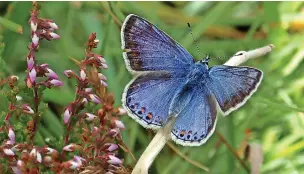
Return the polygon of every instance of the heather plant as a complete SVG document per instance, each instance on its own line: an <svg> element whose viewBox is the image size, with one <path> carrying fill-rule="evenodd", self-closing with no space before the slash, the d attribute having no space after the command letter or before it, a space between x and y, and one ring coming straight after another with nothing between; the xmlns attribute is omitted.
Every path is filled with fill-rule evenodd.
<svg viewBox="0 0 304 174"><path fill-rule="evenodd" d="M12 148L18 144L34 144L23 148L29 153L36 147L32 154L39 152L43 163L26 164L26 168L38 168L40 173L55 173L53 169L44 165L43 160L47 155L39 149L46 147L56 150L58 168L61 173L104 172L108 164L105 157L102 164L87 156L88 148L95 140L89 131L92 126L99 126L99 110L105 111L104 132L116 123L111 119L118 119L126 125L114 139L107 138L102 142L115 144L119 147L113 152L100 151L100 154L113 155L122 161L121 165L111 165L111 173L131 171L127 166L147 170L152 174L189 173L193 174L210 173L232 173L243 174L251 172L259 172L263 174L275 174L304 173L303 151L304 147L303 131L304 127L303 92L304 87L303 48L304 33L303 10L304 2L221 2L203 1L139 2L121 1L109 2L105 1L71 2L39 2L42 6L38 18L49 18L59 27L53 31L46 29L48 33L55 33L61 37L55 40L48 35L37 35L39 42L38 52L34 51L36 78L39 98L37 128L32 141L28 130L33 129L35 109L33 87L29 88L25 82L30 72L27 68L27 58L29 54L28 43L32 43L32 30L29 21L32 2L0 2L0 124L1 128L0 143L4 148L0 149L1 157L0 161L3 173L11 173L22 153ZM192 54L195 60L199 60L207 54L211 57L210 66L223 64L239 50L252 50L272 43L275 47L268 55L246 61L242 65L258 68L264 72L264 77L259 89L242 108L225 118L218 114L218 121L214 135L202 146L194 148L176 145L160 133L144 129L129 117L117 114L121 105L121 98L124 87L132 80L132 75L127 71L121 48L121 29L124 19L130 14L135 14L148 20L173 38ZM108 69L99 68L95 65L87 64L81 67L82 62L86 61L87 37L96 31L97 48L93 48L90 52L103 55ZM109 86L102 88L115 104L111 105L97 88L91 80L91 73L96 70L108 79L103 81ZM80 86L81 68L89 82L87 90L75 95ZM47 68L42 65L47 63L49 67L59 78L50 77L40 74ZM45 82L51 79L58 80L64 85L47 87ZM70 108L79 108L80 97L88 101L81 110L76 111ZM95 94L101 102L100 104L93 103L87 94ZM64 164L83 165L76 169L63 169ZM5 116L10 113L9 121L10 127L5 123ZM191 24L193 35L188 30L187 23ZM197 44L200 54L193 43L193 36ZM6 156L3 149L9 154L13 152L15 156ZM89 139L83 144L82 135ZM106 103L110 106L113 110L105 108ZM67 150L74 149L74 151L62 151L65 146ZM68 74L73 71L69 79L64 73ZM155 150L149 152L147 147L151 147ZM134 154L138 161L133 158L130 151ZM51 39L50 43L44 37ZM36 32L40 32L39 26ZM9 144L15 141L14 145Z"/></svg>
<svg viewBox="0 0 304 174"><path fill-rule="evenodd" d="M25 79L23 80L13 75L1 80L1 93L6 96L9 102L7 111L1 113L1 124L0 131L6 133L1 135L1 144L0 149L1 163L0 170L5 173L9 172L18 173L39 173L49 171L56 173L78 172L89 173L128 173L128 169L122 166L124 160L117 156L119 149L127 149L120 133L125 127L119 116L126 114L122 108L113 106L114 102L114 98L112 94L107 91L106 76L99 70L106 70L108 67L105 59L102 55L94 53L92 49L96 48L99 42L95 33L90 34L87 40L84 59L80 61L73 61L78 65L78 70L64 70L64 75L75 83L75 93L74 100L67 105L61 115L63 116L62 123L66 129L59 142L53 143L46 139L47 144L37 144L35 140L40 125L40 118L44 116L48 104L43 102L43 97L45 89L60 88L63 84L56 72L52 70L49 65L40 61L36 54L39 50L41 46L41 42L45 40L51 41L59 39L59 35L55 33L59 28L52 19L39 18L40 6L37 2L33 2L30 14L29 24L31 33L31 41L28 46L28 54L26 57L27 67Z"/></svg>

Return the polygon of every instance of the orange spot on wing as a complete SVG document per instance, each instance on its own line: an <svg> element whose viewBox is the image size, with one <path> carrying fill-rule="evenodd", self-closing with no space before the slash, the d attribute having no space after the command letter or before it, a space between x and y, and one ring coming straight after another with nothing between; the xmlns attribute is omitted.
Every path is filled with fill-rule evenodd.
<svg viewBox="0 0 304 174"><path fill-rule="evenodd" d="M150 111L148 114L149 119L152 119L153 117L153 115Z"/></svg>
<svg viewBox="0 0 304 174"><path fill-rule="evenodd" d="M185 133L184 129L183 131L179 132L181 133L179 134L183 136Z"/></svg>
<svg viewBox="0 0 304 174"><path fill-rule="evenodd" d="M141 107L141 112L144 113L145 113L146 110L145 107Z"/></svg>

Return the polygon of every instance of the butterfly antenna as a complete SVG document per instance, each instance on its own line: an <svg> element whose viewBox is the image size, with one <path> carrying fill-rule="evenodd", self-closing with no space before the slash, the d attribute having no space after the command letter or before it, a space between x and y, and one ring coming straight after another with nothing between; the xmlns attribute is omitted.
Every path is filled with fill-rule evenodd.
<svg viewBox="0 0 304 174"><path fill-rule="evenodd" d="M188 25L189 30L192 36L193 41L195 44L197 49L200 56L201 58L201 54L198 46L195 39L194 38L190 24L191 23L187 23Z"/></svg>

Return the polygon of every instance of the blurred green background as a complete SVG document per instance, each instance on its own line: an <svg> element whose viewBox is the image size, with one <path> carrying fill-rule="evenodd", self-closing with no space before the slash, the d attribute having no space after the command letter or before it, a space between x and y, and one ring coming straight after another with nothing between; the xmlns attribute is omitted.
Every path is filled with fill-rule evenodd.
<svg viewBox="0 0 304 174"><path fill-rule="evenodd" d="M53 19L60 28L58 32L62 39L50 42L43 41L36 56L39 63L48 63L52 69L56 71L65 83L64 87L58 89L46 90L43 100L49 104L49 111L42 116L42 124L39 128L39 136L38 141L43 145L44 139L50 137L54 141L59 141L64 130L61 119L61 114L65 105L73 99L75 84L64 77L62 72L67 69L77 69L70 57L80 60L83 59L86 39L91 32L97 32L97 36L100 41L97 51L105 57L109 66L108 70L103 71L108 79L109 90L115 94L116 104L119 107L123 89L132 77L127 71L122 56L120 34L120 26L126 16L131 13L139 15L147 19L167 33L184 46L197 60L201 59L193 42L187 26L187 22L191 23L192 29L202 55L210 54L212 58L210 65L223 64L232 55L238 51L252 49L273 43L276 47L270 55L261 58L248 61L246 65L261 69L264 73L264 78L259 89L247 103L239 110L224 118L219 114L217 129L233 147L242 154L242 145L246 139L251 143L257 143L261 145L264 153L264 161L260 173L304 173L304 99L304 6L304 2L108 2L42 2L41 17ZM5 47L2 57L2 64L0 72L0 78L13 74L24 80L26 66L27 45L30 40L30 29L28 24L31 2L0 2L0 30ZM236 173L247 173L244 169L224 144L219 142L219 138L215 133L205 145L193 148L178 146L178 150L193 160L208 167L211 173L217 174ZM183 174L208 173L196 167L176 154L169 147L165 147L153 164L150 173L179 173ZM123 119L126 126L123 136L126 143L134 154L138 158L153 137L153 132L144 129L126 115ZM2 95L0 105L0 111L7 111L7 102ZM126 154L122 154L127 164L134 166L135 162ZM246 134L251 129L250 137Z"/></svg>

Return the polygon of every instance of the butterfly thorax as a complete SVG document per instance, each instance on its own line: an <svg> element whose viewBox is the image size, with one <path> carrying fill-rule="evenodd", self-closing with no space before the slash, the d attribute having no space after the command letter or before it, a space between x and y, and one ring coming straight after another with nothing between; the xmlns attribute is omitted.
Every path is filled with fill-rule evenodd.
<svg viewBox="0 0 304 174"><path fill-rule="evenodd" d="M188 79L187 84L198 84L199 81L202 85L206 79L207 78L209 73L208 72L208 68L207 64L199 62L195 62L197 63L193 64L187 76Z"/></svg>

